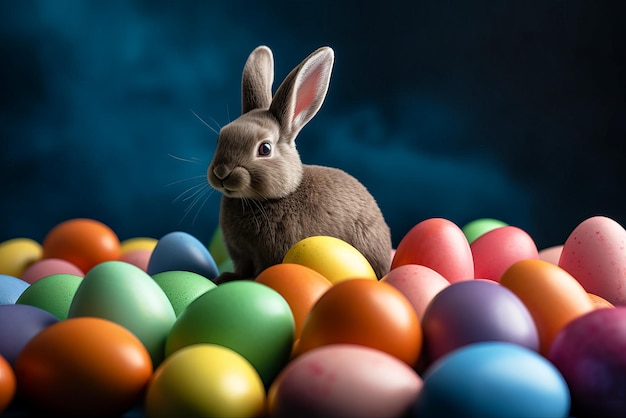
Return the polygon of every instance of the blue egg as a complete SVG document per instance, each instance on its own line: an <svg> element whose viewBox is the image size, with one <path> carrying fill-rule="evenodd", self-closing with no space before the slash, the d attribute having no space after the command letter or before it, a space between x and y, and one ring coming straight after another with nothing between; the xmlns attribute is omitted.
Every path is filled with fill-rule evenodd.
<svg viewBox="0 0 626 418"><path fill-rule="evenodd" d="M29 287L29 283L25 281L15 277L7 275L0 274L0 305L10 304L14 304L26 288Z"/></svg>
<svg viewBox="0 0 626 418"><path fill-rule="evenodd" d="M504 342L482 342L469 345L454 351L440 359L427 369L423 377L423 387L414 405L413 413L415 417L440 417L444 416L489 417L569 417L571 398L565 379L552 363L534 351L516 344Z"/></svg>
<svg viewBox="0 0 626 418"><path fill-rule="evenodd" d="M164 235L157 243L153 251L148 264L147 273L152 275L167 271L186 271L195 273L205 277L211 280L218 276L219 272L216 263L205 245L200 242L197 238L187 233L179 231L175 231Z"/></svg>

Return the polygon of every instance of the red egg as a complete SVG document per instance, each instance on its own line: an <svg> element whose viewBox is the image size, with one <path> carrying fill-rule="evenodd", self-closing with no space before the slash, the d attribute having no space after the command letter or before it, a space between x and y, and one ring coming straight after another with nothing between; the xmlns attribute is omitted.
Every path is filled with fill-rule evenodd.
<svg viewBox="0 0 626 418"><path fill-rule="evenodd" d="M13 399L15 395L16 391L16 380L14 372L11 366L7 360L0 354L0 415L9 406Z"/></svg>
<svg viewBox="0 0 626 418"><path fill-rule="evenodd" d="M120 256L120 242L116 234L107 226L97 220L77 218L60 223L50 230L43 241L43 258L60 258L70 262L86 273L97 264L107 261L118 260Z"/></svg>
<svg viewBox="0 0 626 418"><path fill-rule="evenodd" d="M474 264L474 278L485 279L498 281L506 269L516 262L522 260L538 258L538 251L535 243L528 233L517 227L513 226L504 226L489 231L485 233L472 242L470 246L472 252Z"/></svg>
<svg viewBox="0 0 626 418"><path fill-rule="evenodd" d="M33 337L25 346L16 361L15 368L19 391L30 403L46 413L63 415L84 416L119 416L142 400L144 391L152 375L153 366L147 350L136 336L122 326L107 320L93 317L80 317L61 321L49 326Z"/></svg>
<svg viewBox="0 0 626 418"><path fill-rule="evenodd" d="M451 283L474 278L474 268L471 250L468 242L463 232L457 225L450 221L442 218L432 218L423 221L414 226L403 238L397 248L392 264L391 269L408 264L417 264L426 266L438 272Z"/></svg>

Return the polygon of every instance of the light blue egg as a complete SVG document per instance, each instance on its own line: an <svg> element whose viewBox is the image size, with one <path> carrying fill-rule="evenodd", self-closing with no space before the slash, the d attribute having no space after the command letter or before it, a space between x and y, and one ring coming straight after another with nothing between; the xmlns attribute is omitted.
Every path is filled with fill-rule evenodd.
<svg viewBox="0 0 626 418"><path fill-rule="evenodd" d="M192 235L181 231L175 231L167 234L159 239L153 251L148 264L147 273L153 275L167 271L187 271L199 274L211 280L218 276L219 272L216 263L205 245Z"/></svg>
<svg viewBox="0 0 626 418"><path fill-rule="evenodd" d="M12 276L0 274L0 305L10 304L14 304L20 296L30 285L28 282Z"/></svg>
<svg viewBox="0 0 626 418"><path fill-rule="evenodd" d="M500 418L513 417L568 417L571 399L568 387L563 377L555 366L536 352L516 344L501 342L481 342L461 348L441 358L425 371L423 378L423 387L414 405L413 417L496 417Z"/></svg>

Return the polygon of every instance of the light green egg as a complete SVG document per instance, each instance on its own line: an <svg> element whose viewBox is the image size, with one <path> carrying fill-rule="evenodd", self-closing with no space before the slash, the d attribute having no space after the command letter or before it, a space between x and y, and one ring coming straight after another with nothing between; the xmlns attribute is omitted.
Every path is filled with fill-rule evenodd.
<svg viewBox="0 0 626 418"><path fill-rule="evenodd" d="M70 274L54 274L42 278L36 281L26 288L17 300L16 303L34 306L49 312L61 320L67 319L70 306L77 290L83 279L82 277Z"/></svg>
<svg viewBox="0 0 626 418"><path fill-rule="evenodd" d="M151 276L166 294L177 316L195 299L206 292L215 288L216 286L213 282L201 275L193 272L183 271L166 271Z"/></svg>
<svg viewBox="0 0 626 418"><path fill-rule="evenodd" d="M508 226L508 224L504 222L497 219L489 218L481 218L472 221L463 226L462 230L467 240L470 244L476 239L483 234L499 227Z"/></svg>
<svg viewBox="0 0 626 418"><path fill-rule="evenodd" d="M77 290L69 310L68 318L89 316L103 318L119 324L127 328L139 338L149 352L155 367L159 365L164 357L164 349L167 336L176 319L176 314L166 294L151 276L138 267L122 261L108 261L95 266L86 274Z"/></svg>
<svg viewBox="0 0 626 418"><path fill-rule="evenodd" d="M226 248L221 228L218 226L215 230L211 238L208 249L211 255L218 266L223 262L230 258Z"/></svg>

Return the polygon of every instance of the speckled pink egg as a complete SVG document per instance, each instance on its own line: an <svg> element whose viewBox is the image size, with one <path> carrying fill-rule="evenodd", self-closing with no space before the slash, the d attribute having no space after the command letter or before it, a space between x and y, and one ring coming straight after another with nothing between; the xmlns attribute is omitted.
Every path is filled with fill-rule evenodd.
<svg viewBox="0 0 626 418"><path fill-rule="evenodd" d="M613 219L603 216L594 216L583 221L574 229L564 244L562 253L558 265L569 273L584 287L587 292L600 296L614 305L626 305L626 229Z"/></svg>

